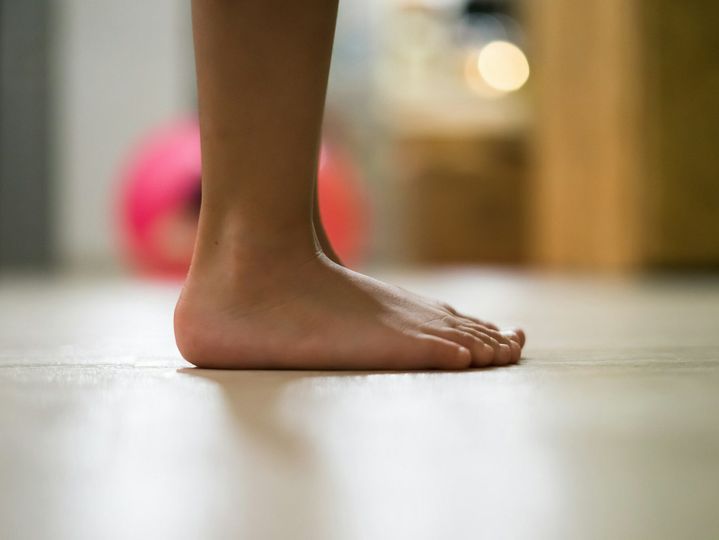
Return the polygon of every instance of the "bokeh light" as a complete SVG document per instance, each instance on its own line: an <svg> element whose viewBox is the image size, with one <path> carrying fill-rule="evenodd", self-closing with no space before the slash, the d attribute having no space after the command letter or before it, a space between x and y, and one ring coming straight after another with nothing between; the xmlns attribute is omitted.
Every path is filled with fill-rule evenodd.
<svg viewBox="0 0 719 540"><path fill-rule="evenodd" d="M528 80L530 72L529 64L525 55L520 48L510 42L497 40L490 42L481 49L477 57L477 68L479 73L488 86L500 92L511 92L520 89Z"/></svg>

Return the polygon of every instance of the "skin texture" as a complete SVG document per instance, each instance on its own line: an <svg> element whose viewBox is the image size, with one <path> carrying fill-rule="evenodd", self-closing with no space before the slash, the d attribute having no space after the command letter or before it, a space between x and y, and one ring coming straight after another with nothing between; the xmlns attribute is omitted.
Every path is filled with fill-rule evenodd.
<svg viewBox="0 0 719 540"><path fill-rule="evenodd" d="M462 369L474 366L506 365L518 362L525 339L521 330L500 330L492 324L462 315L443 303L424 298L344 268L330 248L316 212L316 172L324 104L337 7L337 0L284 1L194 0L193 17L203 160L203 194L199 228L192 265L175 311L175 335L182 356L199 367L246 369Z"/></svg>

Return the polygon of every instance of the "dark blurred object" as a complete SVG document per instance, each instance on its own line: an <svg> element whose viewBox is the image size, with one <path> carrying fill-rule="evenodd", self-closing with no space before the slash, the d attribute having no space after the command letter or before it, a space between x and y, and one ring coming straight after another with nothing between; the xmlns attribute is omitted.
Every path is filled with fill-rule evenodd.
<svg viewBox="0 0 719 540"><path fill-rule="evenodd" d="M641 4L646 34L643 47L646 104L644 108L647 164L646 188L649 205L647 209L646 252L647 263L655 267L705 267L719 269L719 31L719 4L714 0L696 0L681 2L666 0L646 0Z"/></svg>
<svg viewBox="0 0 719 540"><path fill-rule="evenodd" d="M47 268L53 260L51 199L49 176L49 151L48 147L49 125L48 87L49 83L49 21L52 3L40 0L0 0L0 268Z"/></svg>
<svg viewBox="0 0 719 540"><path fill-rule="evenodd" d="M504 0L469 0L463 5L462 12L464 16L479 16L499 14L509 14L511 11L511 2Z"/></svg>

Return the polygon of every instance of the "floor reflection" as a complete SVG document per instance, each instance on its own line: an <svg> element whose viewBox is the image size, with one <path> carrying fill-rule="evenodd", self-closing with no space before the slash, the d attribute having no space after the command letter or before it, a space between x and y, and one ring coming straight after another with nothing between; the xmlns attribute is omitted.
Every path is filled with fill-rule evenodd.
<svg viewBox="0 0 719 540"><path fill-rule="evenodd" d="M294 372L234 372L205 370L190 368L178 370L181 374L209 383L220 389L227 417L219 426L227 431L218 436L217 443L226 446L218 451L222 456L212 480L204 488L210 492L202 495L213 502L205 508L209 528L217 531L219 537L233 537L233 533L244 538L297 538L320 539L341 538L340 521L334 519L331 504L336 498L332 480L322 462L320 450L311 435L311 425L292 421L295 414L312 414L313 400L287 400L288 393L302 381L313 376Z"/></svg>

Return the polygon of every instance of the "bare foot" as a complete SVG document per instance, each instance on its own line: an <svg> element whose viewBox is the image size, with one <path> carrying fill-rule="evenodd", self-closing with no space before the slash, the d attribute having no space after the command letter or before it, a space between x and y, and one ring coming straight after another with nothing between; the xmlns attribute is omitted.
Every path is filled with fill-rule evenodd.
<svg viewBox="0 0 719 540"><path fill-rule="evenodd" d="M258 260L240 269L225 260L191 272L175 311L175 333L178 346L183 356L198 367L241 369L337 369L363 370L459 369L516 363L520 357L525 335L521 330L499 331L496 326L460 314L448 306L413 294L342 267L320 253L308 260L267 264Z"/></svg>

